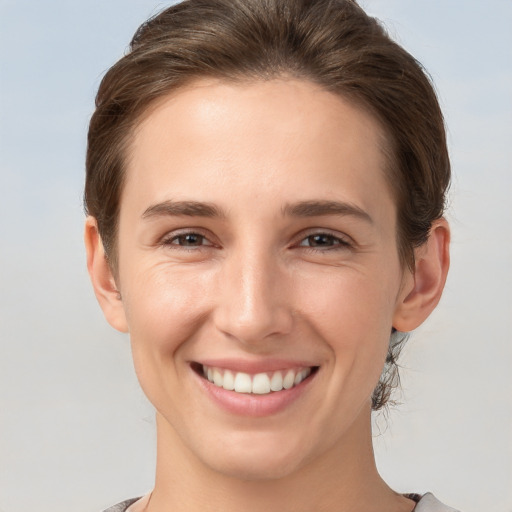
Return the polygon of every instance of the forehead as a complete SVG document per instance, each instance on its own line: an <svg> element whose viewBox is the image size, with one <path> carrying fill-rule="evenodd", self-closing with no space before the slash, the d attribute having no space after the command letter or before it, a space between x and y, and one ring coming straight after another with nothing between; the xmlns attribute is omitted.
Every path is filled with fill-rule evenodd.
<svg viewBox="0 0 512 512"><path fill-rule="evenodd" d="M216 201L222 191L229 190L231 195L249 190L255 195L270 197L279 193L285 201L287 193L294 200L307 200L311 194L319 194L326 199L332 199L344 189L365 207L379 194L388 193L385 175L387 142L381 126L370 114L339 96L329 92L310 82L292 79L278 79L265 82L236 83L208 80L197 81L159 100L148 110L135 129L129 153L125 190L136 190L142 203L193 194L204 195L199 199Z"/></svg>

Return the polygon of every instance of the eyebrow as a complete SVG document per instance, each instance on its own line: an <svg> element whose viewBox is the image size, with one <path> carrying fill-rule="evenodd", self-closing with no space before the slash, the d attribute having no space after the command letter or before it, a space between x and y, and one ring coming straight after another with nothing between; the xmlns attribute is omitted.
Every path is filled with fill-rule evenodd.
<svg viewBox="0 0 512 512"><path fill-rule="evenodd" d="M282 210L283 216L302 217L302 218L333 215L346 216L353 216L372 224L373 220L368 213L359 207L353 204L344 202L325 200L309 200L285 205ZM226 218L225 214L219 207L212 203L195 201L176 201L168 200L148 207L142 215L142 219L163 216L184 216L214 218Z"/></svg>
<svg viewBox="0 0 512 512"><path fill-rule="evenodd" d="M326 200L310 200L286 205L283 209L283 214L286 216L303 217L310 217L334 215L347 216L353 216L369 223L373 225L373 220L368 213L356 205L350 203Z"/></svg>
<svg viewBox="0 0 512 512"><path fill-rule="evenodd" d="M205 217L212 218L216 217L220 218L224 218L225 216L224 212L214 204L205 202L191 201L176 201L169 200L153 205L147 208L142 215L142 218L149 218L163 216L184 216Z"/></svg>

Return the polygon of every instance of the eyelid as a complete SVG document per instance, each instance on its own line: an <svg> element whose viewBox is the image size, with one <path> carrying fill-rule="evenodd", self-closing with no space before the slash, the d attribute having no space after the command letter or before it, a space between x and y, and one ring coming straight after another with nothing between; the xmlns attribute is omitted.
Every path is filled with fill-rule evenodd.
<svg viewBox="0 0 512 512"><path fill-rule="evenodd" d="M348 234L333 231L325 228L311 228L300 233L291 246L300 247L307 249L325 251L340 248L351 248L356 246L355 242ZM214 238L211 232L203 228L189 227L173 230L166 233L158 240L158 245L167 246L174 246L174 248L197 249L205 247L219 247L219 244L215 242ZM321 235L334 238L333 239L338 242L330 246L318 247L303 245L301 244L309 237ZM197 235L203 237L207 243L196 246L184 246L172 242L179 237L186 235Z"/></svg>
<svg viewBox="0 0 512 512"><path fill-rule="evenodd" d="M351 237L344 233L337 232L333 232L332 230L324 228L314 228L301 233L297 238L296 246L312 249L317 249L324 250L333 249L341 247L348 248L356 246L355 241ZM301 245L307 238L315 235L322 235L326 236L331 237L339 242L339 244L332 246L328 246L324 249L317 247L310 247Z"/></svg>
<svg viewBox="0 0 512 512"><path fill-rule="evenodd" d="M212 240L212 234L201 228L188 227L175 230L168 232L161 237L158 243L163 246L174 246L174 248L184 248L188 250L193 249L199 249L203 247L214 247L218 245ZM197 235L202 237L209 243L196 246L182 246L178 244L172 243L173 241L181 236L185 236L188 235Z"/></svg>

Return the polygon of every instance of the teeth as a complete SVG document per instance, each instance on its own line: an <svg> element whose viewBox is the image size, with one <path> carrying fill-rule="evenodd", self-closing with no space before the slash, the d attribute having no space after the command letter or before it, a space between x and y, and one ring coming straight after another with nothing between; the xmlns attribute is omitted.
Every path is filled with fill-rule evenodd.
<svg viewBox="0 0 512 512"><path fill-rule="evenodd" d="M238 372L235 377L234 386L234 391L241 393L252 393L252 384L250 375L246 374L247 373Z"/></svg>
<svg viewBox="0 0 512 512"><path fill-rule="evenodd" d="M266 394L270 393L271 388L270 387L270 379L266 373L257 374L253 377L252 386L252 392L256 394Z"/></svg>
<svg viewBox="0 0 512 512"><path fill-rule="evenodd" d="M217 368L203 366L202 370L205 377L212 383L227 390L233 390L239 393L268 394L271 392L275 392L289 389L299 384L311 374L311 368L306 368L290 369L285 372L280 371L265 373L259 373L251 376L250 374L242 372L234 372Z"/></svg>
<svg viewBox="0 0 512 512"><path fill-rule="evenodd" d="M283 388L285 389L289 389L294 385L295 373L293 370L289 370L286 374L283 380Z"/></svg>
<svg viewBox="0 0 512 512"><path fill-rule="evenodd" d="M280 371L276 371L278 372L275 372L270 381L270 389L273 391L279 391L283 389L283 379L282 374Z"/></svg>
<svg viewBox="0 0 512 512"><path fill-rule="evenodd" d="M222 387L227 390L234 390L235 388L234 380L234 376L232 372L228 370L227 369L224 373Z"/></svg>
<svg viewBox="0 0 512 512"><path fill-rule="evenodd" d="M304 369L296 374L294 381L294 385L297 385L305 379L311 372L311 370L309 369Z"/></svg>
<svg viewBox="0 0 512 512"><path fill-rule="evenodd" d="M220 387L222 387L223 383L223 377L221 373L218 369L214 369L213 372L213 380L214 384Z"/></svg>

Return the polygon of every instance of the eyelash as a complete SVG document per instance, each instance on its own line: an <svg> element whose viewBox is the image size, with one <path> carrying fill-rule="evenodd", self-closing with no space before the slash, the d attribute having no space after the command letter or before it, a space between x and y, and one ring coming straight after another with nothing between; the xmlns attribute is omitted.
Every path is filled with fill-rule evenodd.
<svg viewBox="0 0 512 512"><path fill-rule="evenodd" d="M354 246L346 239L332 234L327 232L317 232L308 235L300 240L298 246L303 247L309 251L316 252L324 252L329 251L344 250L352 248ZM306 246L302 243L312 238L323 238L328 240L328 244L321 246Z"/></svg>
<svg viewBox="0 0 512 512"><path fill-rule="evenodd" d="M330 251L345 250L353 248L353 244L345 238L326 232L319 231L302 236L299 241L291 246L302 248L308 252L323 253ZM205 247L215 247L214 243L210 242L206 235L198 231L191 230L177 233L172 233L164 237L161 241L161 245L167 247L177 250L185 250L189 251L196 250L200 250ZM185 241L186 237L195 237L199 238L201 242L207 241L208 243L201 243L198 245L182 245L179 241ZM312 242L314 238L323 238L328 243L319 246L303 245L307 241Z"/></svg>
<svg viewBox="0 0 512 512"><path fill-rule="evenodd" d="M207 236L199 232L195 231L184 231L179 233L173 233L169 235L164 237L161 242L161 245L175 249L196 250L206 247L214 246L214 244L212 243L196 245L182 245L174 242L182 238L194 236L202 239L202 241L208 241Z"/></svg>

